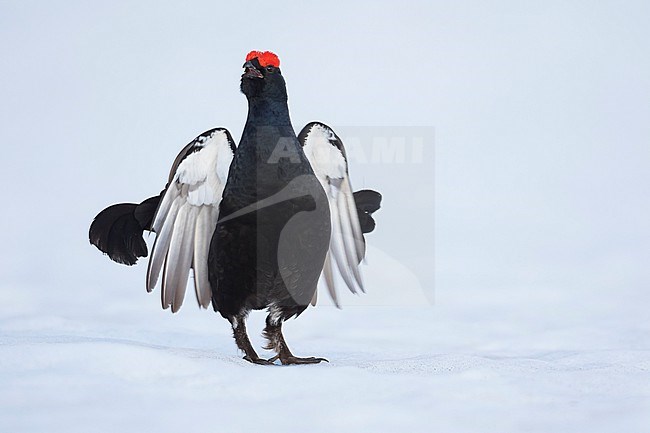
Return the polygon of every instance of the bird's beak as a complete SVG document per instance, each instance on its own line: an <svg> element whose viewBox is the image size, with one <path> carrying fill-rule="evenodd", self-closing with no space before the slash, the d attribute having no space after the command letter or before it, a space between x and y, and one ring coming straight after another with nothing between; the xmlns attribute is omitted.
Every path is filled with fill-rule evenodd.
<svg viewBox="0 0 650 433"><path fill-rule="evenodd" d="M259 71L251 61L247 61L243 66L245 69L243 76L243 77L254 78L264 78L263 74Z"/></svg>

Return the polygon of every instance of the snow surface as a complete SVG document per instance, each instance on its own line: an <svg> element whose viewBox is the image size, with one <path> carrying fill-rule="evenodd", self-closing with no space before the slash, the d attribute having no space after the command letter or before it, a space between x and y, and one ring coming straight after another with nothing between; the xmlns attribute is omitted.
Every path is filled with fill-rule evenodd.
<svg viewBox="0 0 650 433"><path fill-rule="evenodd" d="M5 286L2 291L14 300L11 308L3 304L0 317L0 432L80 431L107 432L170 431L347 431L540 432L613 431L644 432L650 425L650 353L648 320L644 320L648 293L566 292L556 290L438 291L433 305L426 305L425 294L409 294L402 307L380 305L390 303L390 293L379 288L396 267L387 256L371 248L372 265L364 267L369 291L364 305L339 309L329 306L314 307L285 325L285 335L296 354L326 356L331 363L305 366L254 366L241 359L235 348L227 322L211 311L200 310L188 300L177 316L159 309L158 289L154 295L144 293L143 266L124 270L126 287L77 289L78 304L61 305L59 294ZM248 330L257 348L261 346L262 313L252 314ZM79 307L86 303L98 306L96 312ZM396 276L408 279L407 270ZM404 295L393 287L394 297Z"/></svg>
<svg viewBox="0 0 650 433"><path fill-rule="evenodd" d="M0 126L2 199L0 233L0 432L340 432L650 432L650 129L650 1L526 2L511 0L411 1L407 6L389 1L268 2L167 2L114 0L110 2L0 1ZM343 311L327 305L311 309L285 326L286 338L296 354L328 357L330 364L268 368L247 364L237 352L227 322L211 311L200 311L189 298L177 316L160 309L159 292L145 293L146 261L131 269L110 262L87 243L87 228L98 211L112 203L141 200L161 191L177 152L198 134L216 126L226 126L238 141L248 109L238 87L245 53L257 49L276 51L282 60L294 128L318 119L333 127L348 149L353 187L379 190L385 195L364 273L368 294L342 296ZM258 348L264 316L252 315L248 330Z"/></svg>

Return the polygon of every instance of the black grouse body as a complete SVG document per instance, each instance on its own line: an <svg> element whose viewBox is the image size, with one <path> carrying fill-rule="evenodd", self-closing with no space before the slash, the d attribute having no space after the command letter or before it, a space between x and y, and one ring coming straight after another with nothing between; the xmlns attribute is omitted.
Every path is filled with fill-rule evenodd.
<svg viewBox="0 0 650 433"><path fill-rule="evenodd" d="M284 79L278 74L272 78L268 76L264 87L253 86L248 80L259 80L255 77L242 76L242 90L249 100L249 113L240 143L235 153L220 207L220 219L212 241L209 258L210 282L213 289L213 307L227 318L245 314L252 309L271 308L273 314L285 320L302 312L313 298L329 245L330 231L330 216L326 195L302 149L290 121Z"/></svg>
<svg viewBox="0 0 650 433"><path fill-rule="evenodd" d="M235 340L245 359L255 364L271 364L278 360L283 364L311 364L326 360L318 357L299 358L291 353L282 334L282 322L302 313L310 303L315 305L319 278L338 307L335 272L351 291L364 290L358 266L365 254L365 234L375 229L372 214L380 208L381 195L373 190L352 191L348 171L348 162L343 143L330 127L319 122L310 122L296 135L289 116L286 86L280 70L278 57L274 53L253 51L247 55L240 90L246 95L249 105L248 116L240 143L236 146L227 128L214 128L201 134L183 148L173 163L167 184L161 193L140 203L121 203L106 208L95 217L89 232L90 242L116 262L131 265L149 253L142 232L156 232L156 237L148 264L146 288L152 292L161 277L161 305L176 312L182 305L191 274L198 304L205 309L210 305L231 323ZM276 353L270 360L260 358L250 343L246 329L246 319L250 310L268 309L264 334L268 348Z"/></svg>

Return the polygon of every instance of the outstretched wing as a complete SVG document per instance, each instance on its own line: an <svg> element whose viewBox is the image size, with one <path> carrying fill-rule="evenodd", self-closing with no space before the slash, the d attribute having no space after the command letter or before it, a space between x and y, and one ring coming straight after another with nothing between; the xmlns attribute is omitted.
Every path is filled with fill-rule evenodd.
<svg viewBox="0 0 650 433"><path fill-rule="evenodd" d="M332 231L329 250L326 258L322 275L326 287L336 305L339 305L334 281L333 262L350 291L357 294L357 289L365 291L358 266L365 254L365 242L362 231L355 201L350 183L346 153L342 142L332 129L323 123L311 122L304 127L298 136L299 140L316 176L325 190L329 201Z"/></svg>
<svg viewBox="0 0 650 433"><path fill-rule="evenodd" d="M147 273L146 290L153 291L162 270L162 305L164 309L172 306L172 312L176 312L182 305L191 267L194 273L194 285L199 305L205 308L210 304L211 292L208 276L207 260L211 240L218 218L219 206L234 153L235 145L229 132L223 128L215 128L200 135L186 146L178 155L170 171L169 182L156 211L151 228L157 235L152 251Z"/></svg>

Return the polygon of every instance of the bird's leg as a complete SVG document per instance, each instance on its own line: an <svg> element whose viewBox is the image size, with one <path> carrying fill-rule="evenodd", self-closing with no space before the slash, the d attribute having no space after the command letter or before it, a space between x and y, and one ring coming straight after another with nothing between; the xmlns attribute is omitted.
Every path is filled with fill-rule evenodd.
<svg viewBox="0 0 650 433"><path fill-rule="evenodd" d="M238 348L245 353L244 359L255 364L268 365L273 363L259 357L252 346L246 331L246 326L245 322L246 316L245 312L237 315L229 317L233 331L233 335Z"/></svg>
<svg viewBox="0 0 650 433"><path fill-rule="evenodd" d="M263 332L263 336L268 340L268 342L264 349L276 351L277 355L268 360L273 363L278 358L283 365L296 364L312 364L324 361L328 362L326 358L314 357L301 358L293 355L287 345L284 339L281 328L282 326L282 320L276 318L276 315L271 312L266 320L266 326Z"/></svg>

